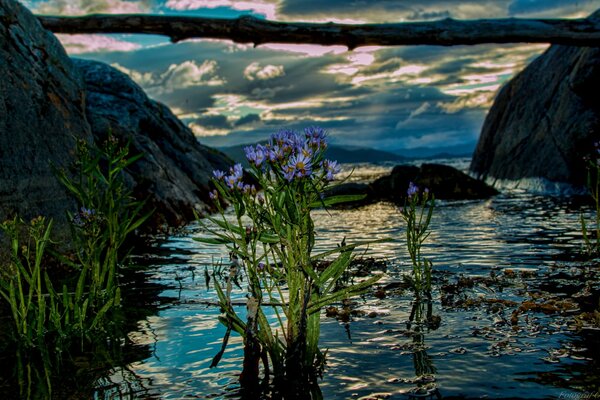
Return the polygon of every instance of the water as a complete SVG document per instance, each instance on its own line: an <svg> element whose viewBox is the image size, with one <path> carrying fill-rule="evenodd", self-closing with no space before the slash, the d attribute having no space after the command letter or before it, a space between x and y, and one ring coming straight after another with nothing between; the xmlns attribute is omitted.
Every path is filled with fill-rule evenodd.
<svg viewBox="0 0 600 400"><path fill-rule="evenodd" d="M563 285L553 292L543 285L558 276L577 277L583 273L578 255L581 244L579 213L591 211L574 200L536 196L523 191L514 190L483 201L438 202L431 225L432 233L422 251L432 260L435 271L433 313L442 319L438 329L420 328L425 332L420 348L414 349L414 336L408 336L407 328L412 302L411 292L394 289L411 267L403 240L405 232L397 207L384 202L352 210L315 211L314 217L317 233L317 250L328 250L346 238L346 242L387 238L393 241L371 245L363 256L387 261L387 273L379 285L388 295L382 299L369 295L356 299L355 309L364 312L347 322L322 316L321 348L329 348L326 371L320 387L325 399L376 398L407 398L406 393L417 385L415 377L424 370L432 371L440 394L445 397L498 398L558 398L576 394L597 393L600 374L597 332L590 330L577 331L572 328L573 315L579 311L552 313L525 311L518 315L518 325L514 326L509 319L523 301L535 299L538 303L571 297L558 292L584 290L580 279L564 279ZM133 343L151 351L142 358L112 369L96 382L98 398L150 398L170 399L193 398L235 398L242 354L241 339L234 334L218 368L209 368L212 357L219 351L225 328L217 322L216 292L205 285L204 270L226 255L224 249L196 242L192 239L199 234L197 225L190 225L182 234L158 240L149 252L138 256L138 261L148 265L146 276L148 282L164 286L154 312L137 322L137 329L128 334ZM365 180L389 171L389 166L362 166L356 169L352 179ZM474 285L452 294L449 289L461 277L474 279ZM464 168L467 163L459 160L455 165ZM589 284L597 290L596 279ZM497 300L516 302L511 305Z"/></svg>

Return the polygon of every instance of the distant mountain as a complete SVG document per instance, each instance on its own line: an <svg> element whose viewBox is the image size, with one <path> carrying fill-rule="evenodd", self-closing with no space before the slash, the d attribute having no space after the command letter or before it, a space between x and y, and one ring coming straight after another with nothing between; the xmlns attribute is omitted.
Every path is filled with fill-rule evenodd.
<svg viewBox="0 0 600 400"><path fill-rule="evenodd" d="M476 142L464 144L444 147L443 148L437 147L434 148L430 147L422 147L407 149L400 149L395 151L395 153L407 158L443 158L466 157L471 157L474 151Z"/></svg>
<svg viewBox="0 0 600 400"><path fill-rule="evenodd" d="M362 163L393 162L404 162L408 158L391 152L382 151L370 148L352 147L346 147L330 145L326 152L326 157L332 160L336 160L340 163ZM231 158L236 162L246 166L248 165L243 148L249 145L239 145L237 146L223 147L217 148Z"/></svg>

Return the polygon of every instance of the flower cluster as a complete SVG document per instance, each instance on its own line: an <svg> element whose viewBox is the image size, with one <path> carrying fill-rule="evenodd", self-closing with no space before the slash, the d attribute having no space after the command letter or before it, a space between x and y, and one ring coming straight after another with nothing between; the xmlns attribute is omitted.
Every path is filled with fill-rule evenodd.
<svg viewBox="0 0 600 400"><path fill-rule="evenodd" d="M259 145L245 148L246 156L251 165L260 168L269 165L276 173L280 173L288 182L305 178L325 176L327 181L332 181L340 169L337 162L323 159L327 144L325 131L318 127L309 127L304 130L304 135L290 130L282 130L272 135L267 145Z"/></svg>
<svg viewBox="0 0 600 400"><path fill-rule="evenodd" d="M255 195L257 192L255 185L245 184L242 180L244 172L242 166L238 163L229 169L229 176L224 171L218 170L213 170L213 175L216 180L224 182L227 188L233 191L238 191L244 194L248 194ZM218 192L214 191L208 194L212 200L216 200Z"/></svg>
<svg viewBox="0 0 600 400"><path fill-rule="evenodd" d="M72 224L77 227L82 228L91 224L97 220L97 214L95 210L86 208L87 207L81 207L79 211L74 215L72 220Z"/></svg>
<svg viewBox="0 0 600 400"><path fill-rule="evenodd" d="M409 182L409 186L407 190L407 195L410 199L411 198L418 195L420 190L419 187L412 182ZM429 194L429 190L430 189L426 188L423 190L423 194L427 195Z"/></svg>

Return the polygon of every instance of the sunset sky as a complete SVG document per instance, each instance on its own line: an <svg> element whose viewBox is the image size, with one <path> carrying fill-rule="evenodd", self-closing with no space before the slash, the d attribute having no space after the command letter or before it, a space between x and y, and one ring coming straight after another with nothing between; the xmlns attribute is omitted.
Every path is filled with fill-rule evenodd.
<svg viewBox="0 0 600 400"><path fill-rule="evenodd" d="M362 146L392 151L401 151L421 147L431 147L443 150L474 148L485 115L499 87L545 49L547 45L489 45L445 47L436 46L362 47L350 52L343 46L285 45L266 44L257 47L220 40L191 40L172 45L165 37L142 35L58 35L70 55L104 61L130 75L151 97L168 105L193 131L204 144L219 146L256 142L281 128L301 128L314 124L326 128L336 144ZM230 18L245 15L281 21L372 23L432 20L449 17L463 19L514 17L531 18L583 18L600 7L600 0L472 0L468 1L448 0L414 1L384 0L148 0L134 1L112 0L31 0L22 2L36 14L79 15L94 13L146 13Z"/></svg>

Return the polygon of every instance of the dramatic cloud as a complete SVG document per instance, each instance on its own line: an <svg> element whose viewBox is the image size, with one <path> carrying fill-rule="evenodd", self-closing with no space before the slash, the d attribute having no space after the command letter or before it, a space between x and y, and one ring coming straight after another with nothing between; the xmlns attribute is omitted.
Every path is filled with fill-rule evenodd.
<svg viewBox="0 0 600 400"><path fill-rule="evenodd" d="M275 19L276 13L277 1L254 0L254 1L221 0L220 0L168 0L165 5L168 8L175 10L188 10L211 9L223 7L233 9L231 10L250 11L264 16L268 19Z"/></svg>
<svg viewBox="0 0 600 400"><path fill-rule="evenodd" d="M127 52L140 49L141 45L137 43L121 40L110 36L102 35L56 35L69 54L76 55L90 53L110 52L117 51Z"/></svg>
<svg viewBox="0 0 600 400"><path fill-rule="evenodd" d="M204 143L217 146L256 142L283 127L297 130L316 123L328 130L334 143L398 151L420 147L457 147L468 149L474 146L487 111L501 87L548 46L525 44L516 45L363 47L350 51L343 46L264 44L257 47L213 39L197 39L171 44L163 37L147 35L60 35L60 39L70 53L106 62L126 73L144 88L150 96L168 105ZM72 0L31 0L26 3L34 12L65 15L77 15L89 13L140 12L175 15L197 15L230 18L245 14L281 21L368 23L431 20L451 17L461 19L498 18L511 16L564 18L589 15L598 5L598 0L437 0L414 2L379 0L259 0L255 1L217 0Z"/></svg>
<svg viewBox="0 0 600 400"><path fill-rule="evenodd" d="M79 15L99 13L146 13L151 11L151 0L53 0L35 1L37 0L28 0L23 3L34 12L39 14L54 15Z"/></svg>
<svg viewBox="0 0 600 400"><path fill-rule="evenodd" d="M178 64L172 64L163 72L159 74L148 73L143 73L127 68L115 63L114 67L129 75L135 81L148 91L155 95L170 94L177 90L200 86L218 86L223 85L227 82L217 75L218 66L215 60L208 60L199 65L193 60L189 60Z"/></svg>
<svg viewBox="0 0 600 400"><path fill-rule="evenodd" d="M257 62L252 62L244 71L244 76L247 80L251 81L256 80L266 80L285 75L285 73L283 65L268 65L262 66Z"/></svg>

